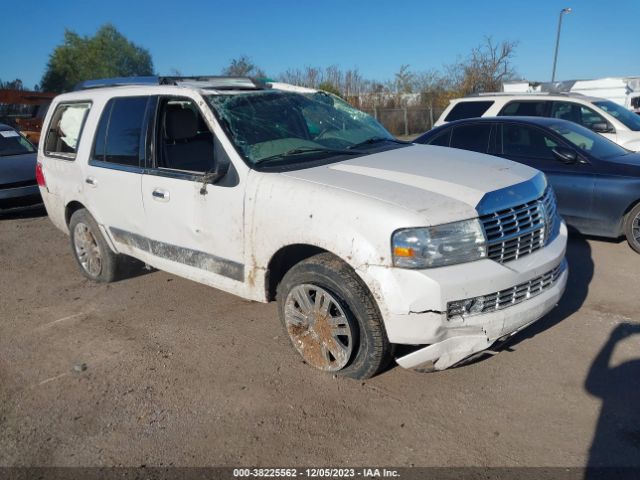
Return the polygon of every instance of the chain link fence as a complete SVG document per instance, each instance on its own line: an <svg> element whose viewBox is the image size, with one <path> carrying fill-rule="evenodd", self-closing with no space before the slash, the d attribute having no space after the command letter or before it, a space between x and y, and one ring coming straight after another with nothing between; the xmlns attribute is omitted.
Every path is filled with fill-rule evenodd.
<svg viewBox="0 0 640 480"><path fill-rule="evenodd" d="M382 108L364 109L362 110L374 117L388 130L393 134L397 136L410 136L423 133L431 129L434 123L442 112L436 109L432 109L428 107L406 107L402 108Z"/></svg>

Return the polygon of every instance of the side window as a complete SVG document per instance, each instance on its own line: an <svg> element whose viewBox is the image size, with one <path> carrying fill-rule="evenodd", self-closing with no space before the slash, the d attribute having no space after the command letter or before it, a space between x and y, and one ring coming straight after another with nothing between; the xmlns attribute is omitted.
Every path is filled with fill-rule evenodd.
<svg viewBox="0 0 640 480"><path fill-rule="evenodd" d="M484 123L480 124L460 126L452 128L450 147L483 153L487 153L492 125L491 123Z"/></svg>
<svg viewBox="0 0 640 480"><path fill-rule="evenodd" d="M545 116L545 110L546 102L542 101L511 101L497 114L500 116Z"/></svg>
<svg viewBox="0 0 640 480"><path fill-rule="evenodd" d="M213 135L196 105L191 99L178 97L161 98L156 136L158 145L156 162L158 167L162 168L199 173L206 172L214 168L214 152Z"/></svg>
<svg viewBox="0 0 640 480"><path fill-rule="evenodd" d="M447 129L447 130L441 133L436 136L432 140L428 142L429 145L433 145L440 146L449 147L450 140L451 134L451 129Z"/></svg>
<svg viewBox="0 0 640 480"><path fill-rule="evenodd" d="M140 166L141 134L148 101L148 97L123 97L110 99L103 112L96 132L93 155L93 159L120 165L135 166Z"/></svg>
<svg viewBox="0 0 640 480"><path fill-rule="evenodd" d="M551 117L567 120L584 126L590 129L592 128L594 124L601 123L608 124L608 122L600 115L591 109L578 103L568 102L553 102L551 113Z"/></svg>
<svg viewBox="0 0 640 480"><path fill-rule="evenodd" d="M550 115L551 117L565 120L580 124L581 122L581 114L580 105L570 102L553 102Z"/></svg>
<svg viewBox="0 0 640 480"><path fill-rule="evenodd" d="M604 124L610 126L609 122L599 114L593 110L585 106L581 105L580 107L581 117L581 124L589 129L593 129L594 125L599 123Z"/></svg>
<svg viewBox="0 0 640 480"><path fill-rule="evenodd" d="M58 105L55 110L51 120L45 141L44 150L46 155L59 156L71 160L75 159L82 130L88 112L91 106L90 102L79 102L77 103L63 103Z"/></svg>
<svg viewBox="0 0 640 480"><path fill-rule="evenodd" d="M446 122L463 119L480 117L495 103L492 101L461 101L455 105L445 118Z"/></svg>
<svg viewBox="0 0 640 480"><path fill-rule="evenodd" d="M545 134L542 130L529 126L513 124L504 124L502 131L503 154L508 155L519 156L542 159L555 159L552 150L559 145L553 138Z"/></svg>

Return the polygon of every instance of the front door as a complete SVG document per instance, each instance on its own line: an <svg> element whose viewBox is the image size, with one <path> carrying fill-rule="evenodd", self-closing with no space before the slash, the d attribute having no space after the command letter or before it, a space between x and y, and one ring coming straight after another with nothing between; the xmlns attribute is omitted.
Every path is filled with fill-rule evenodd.
<svg viewBox="0 0 640 480"><path fill-rule="evenodd" d="M215 138L193 99L186 97L159 97L157 104L153 163L142 178L142 195L146 218L146 233L149 239L149 249L154 258L152 263L160 268L228 291L237 292L244 282L243 204L244 192L231 165L226 176L217 184L204 183L203 175L214 167L214 161L226 161L224 151Z"/></svg>
<svg viewBox="0 0 640 480"><path fill-rule="evenodd" d="M503 123L501 135L502 152L501 156L530 166L544 172L553 188L556 195L559 212L566 222L579 230L588 226L592 217L595 183L595 179L592 164L578 162L571 164L564 163L557 159L553 152L553 148L566 145L557 138L534 126L512 123Z"/></svg>

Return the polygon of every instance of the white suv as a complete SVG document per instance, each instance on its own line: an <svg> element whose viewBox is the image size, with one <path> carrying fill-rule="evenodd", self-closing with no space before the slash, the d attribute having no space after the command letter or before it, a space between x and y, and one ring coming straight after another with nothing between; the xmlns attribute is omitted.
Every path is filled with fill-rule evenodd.
<svg viewBox="0 0 640 480"><path fill-rule="evenodd" d="M56 226L70 234L72 251L85 277L104 282L115 280L132 257L157 268L260 302L278 301L280 316L295 348L312 367L366 379L380 371L393 356L395 343L415 346L396 360L402 367L430 370L447 368L538 320L558 303L568 276L565 259L566 228L556 213L554 196L542 172L495 157L459 150L408 144L395 139L370 116L325 93L284 91L246 79L209 77L194 79L145 79L149 84L130 85L131 81L95 82L80 90L56 97L45 120L45 136L39 147L37 177L49 216Z"/></svg>
<svg viewBox="0 0 640 480"><path fill-rule="evenodd" d="M527 94L487 93L451 100L449 105L435 123L434 127L455 120L478 117L509 116L537 116L559 118L575 122L599 133L629 150L640 151L640 117L621 105L609 100L577 94L559 94L533 93Z"/></svg>

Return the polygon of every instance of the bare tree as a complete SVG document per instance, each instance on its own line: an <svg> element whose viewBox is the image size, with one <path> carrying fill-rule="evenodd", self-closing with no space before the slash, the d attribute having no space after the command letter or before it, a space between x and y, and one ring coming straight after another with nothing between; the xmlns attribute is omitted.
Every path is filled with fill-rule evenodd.
<svg viewBox="0 0 640 480"><path fill-rule="evenodd" d="M415 90L421 94L420 102L433 110L441 110L445 108L449 100L453 97L452 88L452 83L449 77L437 70L432 69L424 72L417 73L414 80Z"/></svg>
<svg viewBox="0 0 640 480"><path fill-rule="evenodd" d="M395 89L396 93L413 93L413 85L415 74L410 71L410 65L406 64L403 64L395 75Z"/></svg>
<svg viewBox="0 0 640 480"><path fill-rule="evenodd" d="M460 94L466 94L482 92L499 91L504 81L514 78L516 74L512 64L517 43L513 41L504 41L496 44L491 37L485 37L484 42L472 50L468 58L464 61L449 67L449 72L456 84L456 88Z"/></svg>

